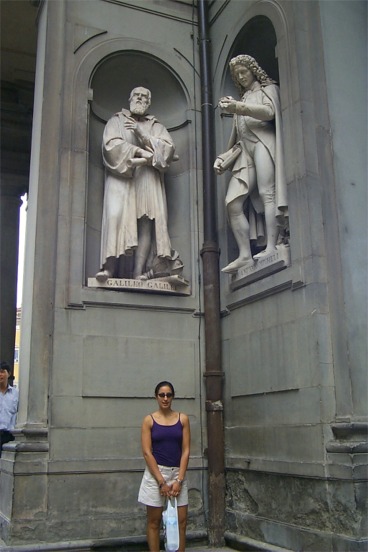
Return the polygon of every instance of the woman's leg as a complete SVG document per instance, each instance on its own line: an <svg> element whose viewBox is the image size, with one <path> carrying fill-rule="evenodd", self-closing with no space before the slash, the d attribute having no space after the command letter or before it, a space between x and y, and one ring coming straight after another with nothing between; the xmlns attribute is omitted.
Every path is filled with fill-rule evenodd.
<svg viewBox="0 0 368 552"><path fill-rule="evenodd" d="M157 507L147 506L147 539L149 550L151 552L160 552L160 528L163 508Z"/></svg>
<svg viewBox="0 0 368 552"><path fill-rule="evenodd" d="M188 507L187 505L185 506L179 506L178 509L179 534L180 541L178 552L184 552L185 550L186 541L186 537L187 515Z"/></svg>

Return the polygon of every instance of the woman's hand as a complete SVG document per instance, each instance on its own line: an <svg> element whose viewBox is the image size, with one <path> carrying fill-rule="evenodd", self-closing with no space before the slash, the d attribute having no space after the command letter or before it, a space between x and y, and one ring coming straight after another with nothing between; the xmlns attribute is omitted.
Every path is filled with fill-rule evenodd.
<svg viewBox="0 0 368 552"><path fill-rule="evenodd" d="M167 482L164 482L162 486L160 488L160 492L161 496L166 496L164 497L170 498L171 494L171 492L172 486L168 485Z"/></svg>
<svg viewBox="0 0 368 552"><path fill-rule="evenodd" d="M176 480L172 483L170 495L173 497L178 497L181 491L181 483L180 483Z"/></svg>

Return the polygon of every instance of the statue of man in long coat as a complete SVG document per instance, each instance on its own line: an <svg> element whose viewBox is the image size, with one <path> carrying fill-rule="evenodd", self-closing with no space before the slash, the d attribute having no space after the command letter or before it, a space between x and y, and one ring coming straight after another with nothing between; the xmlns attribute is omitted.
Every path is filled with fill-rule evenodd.
<svg viewBox="0 0 368 552"><path fill-rule="evenodd" d="M167 207L164 183L164 175L175 155L175 146L166 128L152 115L147 114L151 101L151 92L142 86L132 90L129 100L130 110L123 109L112 117L106 124L103 136L102 152L105 169L105 190L103 210L101 246L101 270L95 275L98 281L103 282L116 275L117 259L122 255L135 255L134 264L133 279L146 279L153 259L162 259L169 263L177 258L177 253L172 251L167 224Z"/></svg>

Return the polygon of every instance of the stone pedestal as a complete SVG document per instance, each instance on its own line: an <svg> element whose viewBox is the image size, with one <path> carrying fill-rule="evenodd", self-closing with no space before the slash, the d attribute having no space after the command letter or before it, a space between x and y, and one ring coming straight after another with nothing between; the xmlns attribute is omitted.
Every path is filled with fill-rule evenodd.
<svg viewBox="0 0 368 552"><path fill-rule="evenodd" d="M238 289L250 283L264 278L290 266L290 246L280 245L275 252L272 253L255 261L253 265L242 268L239 269L236 274L230 276L230 286L232 290Z"/></svg>

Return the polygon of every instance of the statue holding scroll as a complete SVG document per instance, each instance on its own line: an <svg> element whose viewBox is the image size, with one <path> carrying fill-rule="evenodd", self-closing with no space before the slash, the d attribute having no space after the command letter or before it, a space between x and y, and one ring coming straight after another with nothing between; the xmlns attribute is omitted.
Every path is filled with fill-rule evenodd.
<svg viewBox="0 0 368 552"><path fill-rule="evenodd" d="M177 253L172 250L167 225L167 208L164 181L164 174L175 157L175 146L166 128L153 116L147 113L151 100L151 92L147 89L140 86L132 90L129 101L129 110L123 109L112 117L106 124L103 137L102 151L105 168L105 189L102 224L101 249L101 268L95 277L101 283L117 275L118 260L121 255L134 255L133 279L146 279L154 276L155 269L161 275L175 274L182 265Z"/></svg>
<svg viewBox="0 0 368 552"><path fill-rule="evenodd" d="M217 157L214 166L216 173L220 175L229 167L233 173L229 183L225 201L230 224L239 249L239 257L222 269L223 272L234 273L244 266L253 266L254 262L275 252L281 228L285 227L285 219L287 213L286 183L284 174L281 129L281 113L278 87L259 65L254 58L248 55L239 55L230 61L231 76L240 92L241 100L236 100L230 96L219 99L219 107L226 113L233 114L233 127L227 151ZM259 240L263 237L266 247L252 257L250 240Z"/></svg>

